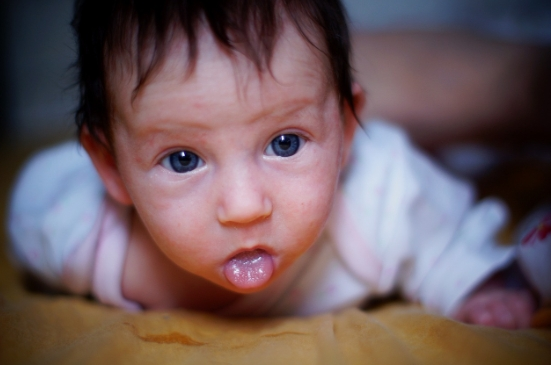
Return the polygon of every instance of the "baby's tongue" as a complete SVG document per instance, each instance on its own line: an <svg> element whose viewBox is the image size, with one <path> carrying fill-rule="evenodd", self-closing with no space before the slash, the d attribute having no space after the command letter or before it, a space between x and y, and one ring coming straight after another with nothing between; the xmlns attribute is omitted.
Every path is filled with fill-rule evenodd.
<svg viewBox="0 0 551 365"><path fill-rule="evenodd" d="M224 267L224 273L228 281L238 288L243 289L250 289L262 286L271 278L274 270L274 264L271 255L263 250L241 252L229 260Z"/></svg>

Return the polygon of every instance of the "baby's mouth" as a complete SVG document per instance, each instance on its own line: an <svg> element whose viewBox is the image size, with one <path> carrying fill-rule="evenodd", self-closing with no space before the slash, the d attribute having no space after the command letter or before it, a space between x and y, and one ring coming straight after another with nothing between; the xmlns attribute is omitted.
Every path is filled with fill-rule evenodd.
<svg viewBox="0 0 551 365"><path fill-rule="evenodd" d="M274 264L272 256L264 250L260 249L257 249L252 251L245 251L238 254L231 258L224 266L224 274L227 280L239 289L250 289L259 288L269 281L273 274L274 270Z"/></svg>

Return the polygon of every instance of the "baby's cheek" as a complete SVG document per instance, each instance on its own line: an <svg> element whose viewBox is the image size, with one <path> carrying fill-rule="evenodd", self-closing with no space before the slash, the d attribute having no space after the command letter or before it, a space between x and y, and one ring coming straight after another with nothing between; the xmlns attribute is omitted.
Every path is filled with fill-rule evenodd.
<svg viewBox="0 0 551 365"><path fill-rule="evenodd" d="M317 183L308 184L296 194L295 198L299 201L293 222L303 228L305 234L317 236L324 227L332 207L336 185L329 180L321 181L318 180Z"/></svg>
<svg viewBox="0 0 551 365"><path fill-rule="evenodd" d="M140 212L145 225L153 237L156 244L168 255L176 255L188 245L189 237L201 237L201 233L204 229L199 221L198 214L191 214L178 208L177 204L171 205L158 202L151 202L143 212Z"/></svg>

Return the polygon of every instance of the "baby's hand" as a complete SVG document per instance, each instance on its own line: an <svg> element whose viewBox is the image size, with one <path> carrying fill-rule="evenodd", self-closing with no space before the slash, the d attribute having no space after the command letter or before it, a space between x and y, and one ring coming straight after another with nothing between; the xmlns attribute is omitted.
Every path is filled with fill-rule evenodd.
<svg viewBox="0 0 551 365"><path fill-rule="evenodd" d="M467 298L453 316L457 320L467 323L498 327L509 329L516 329L529 327L531 319L536 307L535 299L531 292L527 289L510 289L502 287L482 287Z"/></svg>

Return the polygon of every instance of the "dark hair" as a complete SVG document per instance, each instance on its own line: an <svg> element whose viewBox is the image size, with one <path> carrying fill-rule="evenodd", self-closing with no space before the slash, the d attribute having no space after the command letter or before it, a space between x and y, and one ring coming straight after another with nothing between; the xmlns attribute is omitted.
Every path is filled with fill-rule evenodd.
<svg viewBox="0 0 551 365"><path fill-rule="evenodd" d="M238 50L243 53L254 63L258 70L268 69L276 39L281 27L281 11L293 22L301 35L311 44L323 53L327 59L332 79L342 106L344 101L354 110L350 64L350 42L344 9L339 0L77 0L72 25L78 41L78 58L76 64L80 94L80 101L76 116L79 136L85 125L93 137L102 142L101 136L105 137L107 144L111 145L110 115L106 82L109 65L118 56L136 53L138 58L137 67L138 83L135 90L139 89L165 56L173 30L183 31L188 40L188 65L192 71L197 55L197 31L200 24L207 24L219 43L231 51ZM148 46L152 46L153 52L145 61L140 58ZM312 38L312 33L325 44L317 45Z"/></svg>

